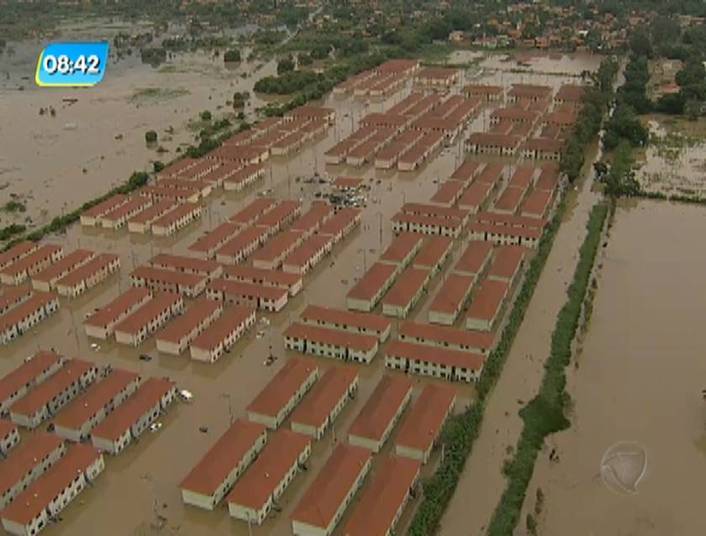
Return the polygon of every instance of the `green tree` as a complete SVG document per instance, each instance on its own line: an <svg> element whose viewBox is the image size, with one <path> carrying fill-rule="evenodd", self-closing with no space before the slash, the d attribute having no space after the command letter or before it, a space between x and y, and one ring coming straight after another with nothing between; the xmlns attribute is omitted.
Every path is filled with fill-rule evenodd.
<svg viewBox="0 0 706 536"><path fill-rule="evenodd" d="M639 194L640 190L639 184L635 178L635 174L633 168L632 147L627 140L622 140L617 147L613 156L613 161L609 171L605 179L605 194L611 197L628 196L633 196Z"/></svg>
<svg viewBox="0 0 706 536"><path fill-rule="evenodd" d="M233 62L240 62L241 60L241 56L239 50L235 49L230 49L225 52L223 56L224 62L228 63Z"/></svg>
<svg viewBox="0 0 706 536"><path fill-rule="evenodd" d="M648 58L651 58L653 54L652 44L646 29L641 27L635 30L631 35L629 45L632 52L637 56L644 56Z"/></svg>
<svg viewBox="0 0 706 536"><path fill-rule="evenodd" d="M295 65L293 57L289 55L277 62L277 74L279 75L293 71L294 71Z"/></svg>
<svg viewBox="0 0 706 536"><path fill-rule="evenodd" d="M156 143L158 139L158 135L156 131L152 130L150 130L145 133L145 141L148 143Z"/></svg>

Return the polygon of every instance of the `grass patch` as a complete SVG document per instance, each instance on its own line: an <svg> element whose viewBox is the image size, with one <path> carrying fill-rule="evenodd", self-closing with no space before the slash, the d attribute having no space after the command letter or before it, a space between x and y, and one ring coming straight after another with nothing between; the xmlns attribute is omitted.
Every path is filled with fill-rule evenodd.
<svg viewBox="0 0 706 536"><path fill-rule="evenodd" d="M187 88L167 88L149 87L147 88L138 88L129 98L129 102L135 104L154 103L177 98L191 93Z"/></svg>

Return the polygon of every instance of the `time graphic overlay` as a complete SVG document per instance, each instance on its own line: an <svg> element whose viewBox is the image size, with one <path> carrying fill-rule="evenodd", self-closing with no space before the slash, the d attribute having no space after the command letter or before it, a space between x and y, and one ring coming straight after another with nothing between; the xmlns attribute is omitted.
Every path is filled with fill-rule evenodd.
<svg viewBox="0 0 706 536"><path fill-rule="evenodd" d="M37 85L43 87L88 87L96 85L103 80L107 64L109 49L109 42L58 42L47 45L40 53L38 58L35 79Z"/></svg>

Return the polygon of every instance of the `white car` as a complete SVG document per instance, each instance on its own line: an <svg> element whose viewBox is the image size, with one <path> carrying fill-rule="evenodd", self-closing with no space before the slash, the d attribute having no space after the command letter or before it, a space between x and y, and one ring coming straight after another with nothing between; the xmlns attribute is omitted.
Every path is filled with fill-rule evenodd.
<svg viewBox="0 0 706 536"><path fill-rule="evenodd" d="M163 424L160 422L154 422L156 423L152 423L149 427L149 430L152 432L156 432L160 430L162 428Z"/></svg>

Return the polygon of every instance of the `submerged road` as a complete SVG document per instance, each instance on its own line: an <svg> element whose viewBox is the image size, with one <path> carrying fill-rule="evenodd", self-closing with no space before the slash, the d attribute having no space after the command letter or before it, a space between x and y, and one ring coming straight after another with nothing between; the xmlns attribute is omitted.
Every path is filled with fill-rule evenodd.
<svg viewBox="0 0 706 536"><path fill-rule="evenodd" d="M591 209L599 198L591 189L592 181L587 179L579 187L578 192L569 192L569 208L558 232L552 249L496 387L489 396L479 436L467 461L456 491L442 520L439 533L446 536L470 535L479 536L483 534L506 486L506 479L502 472L503 462L509 458L518 441L523 424L518 411L537 394L543 374L543 366L549 354L551 337L559 311L566 301L566 290L571 280L577 263L579 249L585 237L587 220Z"/></svg>

